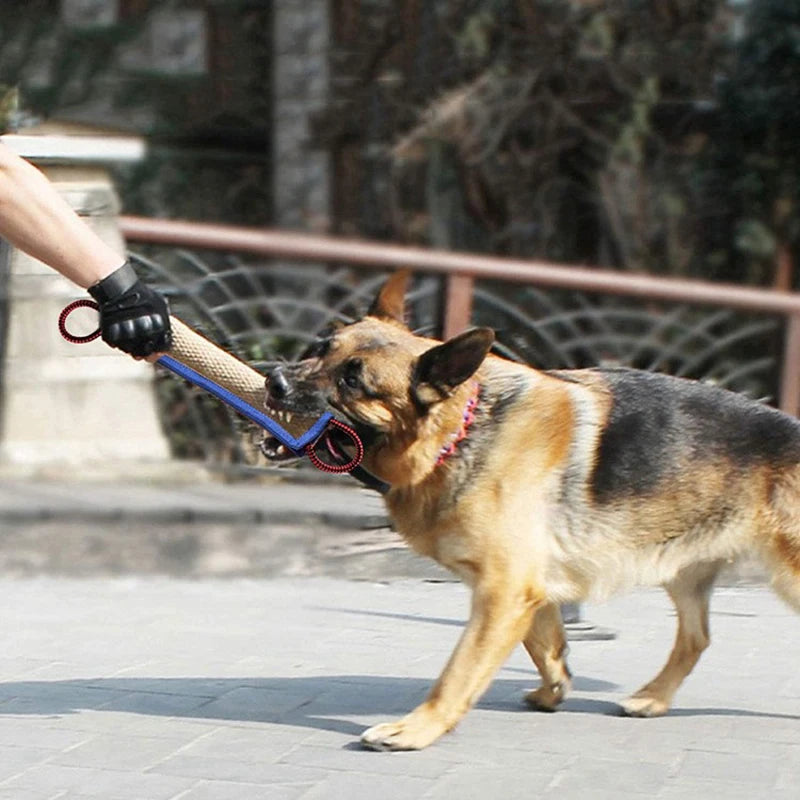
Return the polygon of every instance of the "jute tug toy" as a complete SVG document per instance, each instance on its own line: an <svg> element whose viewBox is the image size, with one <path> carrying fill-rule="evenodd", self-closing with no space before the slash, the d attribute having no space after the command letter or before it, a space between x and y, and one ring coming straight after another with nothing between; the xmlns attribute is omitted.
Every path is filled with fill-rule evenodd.
<svg viewBox="0 0 800 800"><path fill-rule="evenodd" d="M163 355L156 362L180 377L205 390L265 430L296 456L306 455L319 470L335 473L350 472L358 467L364 455L363 446L356 432L327 412L306 429L294 435L263 411L265 394L265 377L251 367L196 332L176 317L171 316L172 338L171 355ZM92 341L100 336L100 328L87 335L74 335L67 329L66 322L72 312L81 307L97 309L99 305L91 300L81 299L70 303L60 314L58 324L61 335L71 343L80 344ZM317 446L325 444L331 459L341 458L341 449L328 441L332 430L337 430L350 439L354 454L350 460L337 463L322 460L316 452Z"/></svg>

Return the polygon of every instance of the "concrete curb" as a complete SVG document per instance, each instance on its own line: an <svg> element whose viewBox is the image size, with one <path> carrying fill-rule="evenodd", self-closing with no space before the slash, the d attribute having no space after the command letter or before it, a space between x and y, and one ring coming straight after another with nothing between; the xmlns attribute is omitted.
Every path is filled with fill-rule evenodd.
<svg viewBox="0 0 800 800"><path fill-rule="evenodd" d="M318 484L273 479L256 482L234 483L211 482L151 485L141 482L72 482L61 480L28 480L0 479L0 521L17 524L55 520L66 522L109 523L138 521L144 524L162 523L237 524L320 524L338 528L367 529L389 525L381 498L344 477L339 484Z"/></svg>

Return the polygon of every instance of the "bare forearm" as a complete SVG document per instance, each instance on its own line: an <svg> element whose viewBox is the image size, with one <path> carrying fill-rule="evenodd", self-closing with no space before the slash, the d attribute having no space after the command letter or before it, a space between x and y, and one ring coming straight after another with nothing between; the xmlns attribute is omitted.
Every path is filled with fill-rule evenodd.
<svg viewBox="0 0 800 800"><path fill-rule="evenodd" d="M84 289L105 277L123 263L124 256L116 252L104 242L80 219L39 170L0 144L0 235L16 247L53 268Z"/></svg>

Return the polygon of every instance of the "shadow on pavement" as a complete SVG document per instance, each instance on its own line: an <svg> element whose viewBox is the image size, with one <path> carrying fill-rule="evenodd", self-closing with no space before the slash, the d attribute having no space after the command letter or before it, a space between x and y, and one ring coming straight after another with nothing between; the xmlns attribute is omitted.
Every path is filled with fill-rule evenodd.
<svg viewBox="0 0 800 800"><path fill-rule="evenodd" d="M25 715L59 716L87 712L124 713L204 720L277 723L358 735L365 727L358 717L401 716L423 700L432 683L427 679L354 675L336 676L271 678L172 678L128 677L51 681L21 681L0 684L0 716ZM528 713L521 699L523 692L531 687L532 681L496 679L478 706L481 710ZM723 708L676 708L671 716L728 716L799 719L796 715ZM566 702L562 713L618 714L617 704L604 699L572 696ZM577 691L604 691L613 686L602 681L577 678Z"/></svg>

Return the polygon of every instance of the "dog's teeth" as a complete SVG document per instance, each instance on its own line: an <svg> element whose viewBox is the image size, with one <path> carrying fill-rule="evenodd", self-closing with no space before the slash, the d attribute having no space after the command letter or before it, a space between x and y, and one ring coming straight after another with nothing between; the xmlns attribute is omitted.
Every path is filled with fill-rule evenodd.
<svg viewBox="0 0 800 800"><path fill-rule="evenodd" d="M286 412L286 416L285 421L287 424L291 423L292 419L292 415L291 412Z"/></svg>
<svg viewBox="0 0 800 800"><path fill-rule="evenodd" d="M283 445L279 445L275 451L277 456L282 456L287 453L285 446Z"/></svg>

